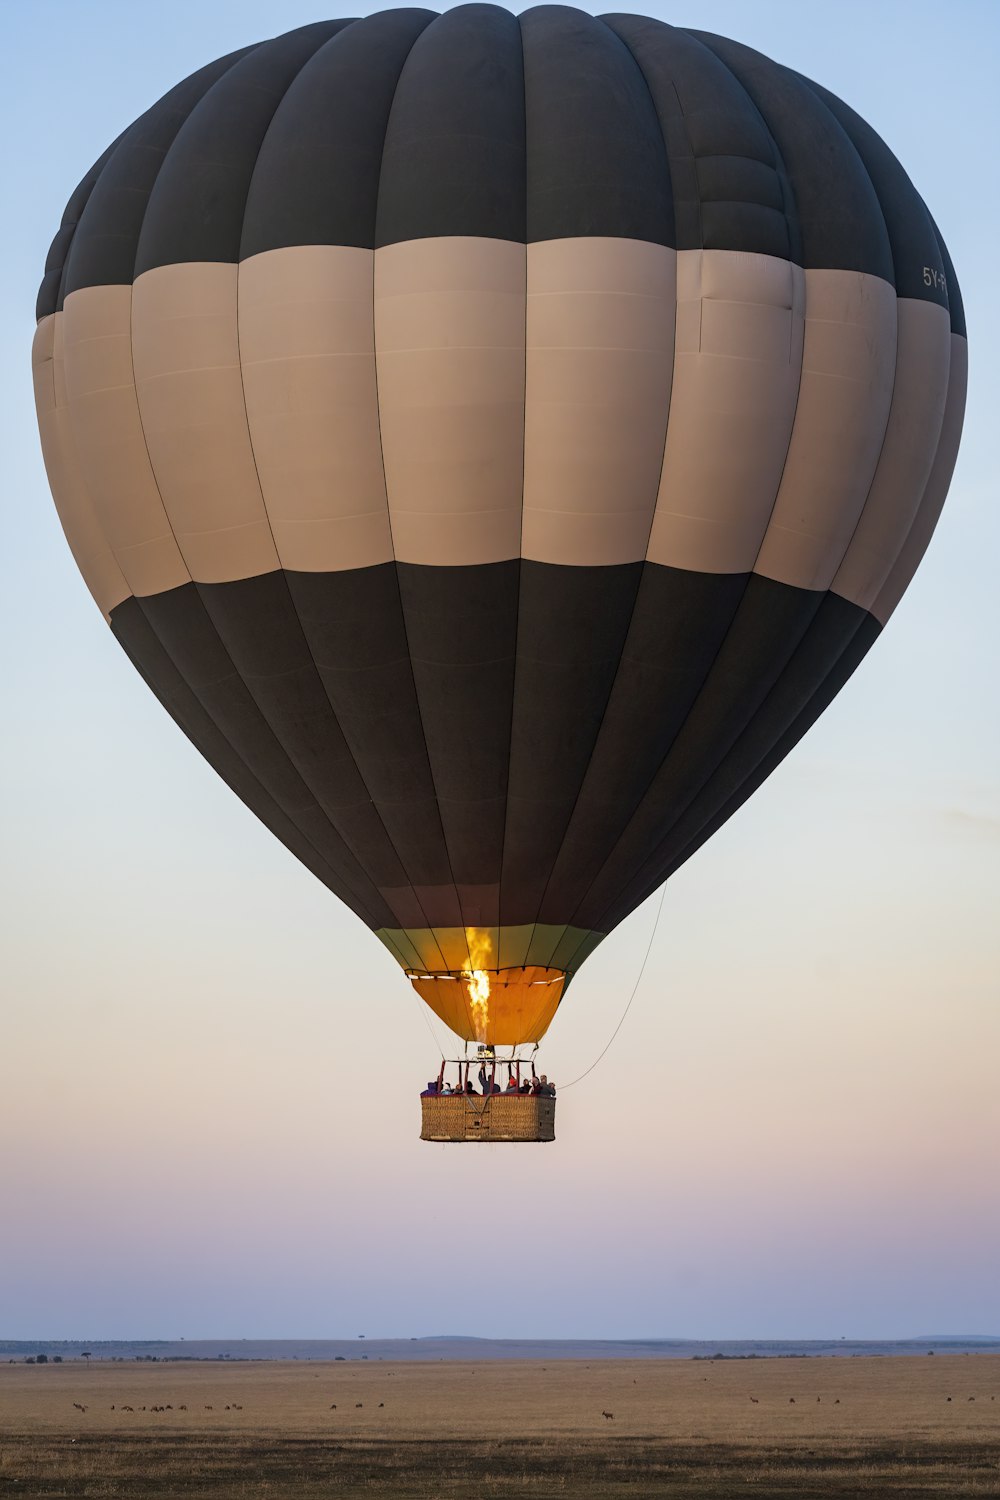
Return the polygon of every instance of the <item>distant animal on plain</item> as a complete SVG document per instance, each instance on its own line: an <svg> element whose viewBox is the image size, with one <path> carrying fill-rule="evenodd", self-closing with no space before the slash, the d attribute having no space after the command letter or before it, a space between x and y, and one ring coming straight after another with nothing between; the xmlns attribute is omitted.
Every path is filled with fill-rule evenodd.
<svg viewBox="0 0 1000 1500"><path fill-rule="evenodd" d="M212 1405L205 1404L207 1405L204 1406L204 1410L208 1411L212 1411L214 1409Z"/></svg>
<svg viewBox="0 0 1000 1500"><path fill-rule="evenodd" d="M360 1403L356 1403L356 1409L359 1409L363 1407L363 1403L358 1402Z"/></svg>
<svg viewBox="0 0 1000 1500"><path fill-rule="evenodd" d="M946 1398L946 1400L949 1404L952 1400L952 1399L950 1396Z"/></svg>
<svg viewBox="0 0 1000 1500"><path fill-rule="evenodd" d="M840 1398L836 1398L834 1404L840 1404Z"/></svg>
<svg viewBox="0 0 1000 1500"><path fill-rule="evenodd" d="M133 1412L134 1409L129 1405L125 1405L121 1408L122 1411Z"/></svg>
<svg viewBox="0 0 1000 1500"><path fill-rule="evenodd" d="M186 1404L181 1404L178 1409L180 1411L187 1411L187 1407Z"/></svg>
<svg viewBox="0 0 1000 1500"><path fill-rule="evenodd" d="M971 1401L975 1401L976 1398L973 1396L968 1397L968 1399L971 1403Z"/></svg>
<svg viewBox="0 0 1000 1500"><path fill-rule="evenodd" d="M602 1417L607 1420L614 1420L614 1414L606 1410L602 1410Z"/></svg>
<svg viewBox="0 0 1000 1500"><path fill-rule="evenodd" d="M332 1410L336 1410L337 1408L336 1403L332 1403L330 1409Z"/></svg>
<svg viewBox="0 0 1000 1500"><path fill-rule="evenodd" d="M384 1408L384 1402L380 1402L379 1404L379 1408Z"/></svg>
<svg viewBox="0 0 1000 1500"><path fill-rule="evenodd" d="M795 1398L789 1398L789 1404L795 1404Z"/></svg>
<svg viewBox="0 0 1000 1500"><path fill-rule="evenodd" d="M759 1404L759 1398L753 1397L755 1396L750 1395L749 1400L754 1404Z"/></svg>
<svg viewBox="0 0 1000 1500"><path fill-rule="evenodd" d="M87 1407L77 1402L73 1402L73 1407L83 1413L87 1412Z"/></svg>

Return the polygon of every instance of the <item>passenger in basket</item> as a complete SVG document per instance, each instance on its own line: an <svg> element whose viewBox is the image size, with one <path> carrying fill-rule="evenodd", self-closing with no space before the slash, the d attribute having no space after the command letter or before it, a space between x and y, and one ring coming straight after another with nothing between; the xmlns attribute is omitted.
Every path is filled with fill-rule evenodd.
<svg viewBox="0 0 1000 1500"><path fill-rule="evenodd" d="M532 1085L530 1080L526 1078L522 1082L520 1086L520 1093L523 1095L529 1095L532 1091Z"/></svg>
<svg viewBox="0 0 1000 1500"><path fill-rule="evenodd" d="M421 1097L436 1097L439 1092L437 1080L430 1080L425 1088L421 1093Z"/></svg>
<svg viewBox="0 0 1000 1500"><path fill-rule="evenodd" d="M511 1070L505 1092L510 1093L515 1093L519 1092L519 1087L513 1072Z"/></svg>
<svg viewBox="0 0 1000 1500"><path fill-rule="evenodd" d="M450 1082L444 1081L440 1090L441 1095L451 1095L455 1092Z"/></svg>
<svg viewBox="0 0 1000 1500"><path fill-rule="evenodd" d="M492 1080L488 1075L484 1064L481 1064L478 1076L483 1095L495 1094L499 1094L503 1091L500 1086L496 1081L493 1075Z"/></svg>

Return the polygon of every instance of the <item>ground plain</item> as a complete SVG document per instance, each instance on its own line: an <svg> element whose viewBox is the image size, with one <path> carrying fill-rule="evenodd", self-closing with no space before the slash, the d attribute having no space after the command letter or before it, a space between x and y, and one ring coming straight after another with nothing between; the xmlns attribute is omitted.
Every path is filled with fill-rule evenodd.
<svg viewBox="0 0 1000 1500"><path fill-rule="evenodd" d="M0 1496L91 1497L95 1500L248 1500L252 1497L435 1500L439 1497L531 1497L549 1495L612 1500L650 1496L728 1500L733 1496L1000 1496L1000 1354L866 1358L442 1362L203 1362L0 1365Z"/></svg>

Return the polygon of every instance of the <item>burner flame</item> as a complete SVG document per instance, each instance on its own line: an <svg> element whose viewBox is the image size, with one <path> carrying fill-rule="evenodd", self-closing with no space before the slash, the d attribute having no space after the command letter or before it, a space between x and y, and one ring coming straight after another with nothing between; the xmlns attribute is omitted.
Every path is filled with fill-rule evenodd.
<svg viewBox="0 0 1000 1500"><path fill-rule="evenodd" d="M492 940L488 932L474 928L466 928L466 939L470 961L470 968L462 971L462 978L465 982L469 999L470 1013L477 1041L482 1044L486 1043L489 1019L489 1001L491 989L490 975L486 966L492 954Z"/></svg>

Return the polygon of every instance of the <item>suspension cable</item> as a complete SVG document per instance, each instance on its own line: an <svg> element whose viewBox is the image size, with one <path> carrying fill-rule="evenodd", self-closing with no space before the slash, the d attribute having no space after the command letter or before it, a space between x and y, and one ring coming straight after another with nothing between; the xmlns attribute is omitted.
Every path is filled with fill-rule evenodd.
<svg viewBox="0 0 1000 1500"><path fill-rule="evenodd" d="M583 1080L596 1068L610 1048L622 1027L638 991L650 954L659 924L662 912L666 890L666 882L662 888L654 922L640 968L636 980L622 1014L608 1041L594 1062L581 1074L568 1084L558 1086L558 1095Z"/></svg>
<svg viewBox="0 0 1000 1500"><path fill-rule="evenodd" d="M415 989L411 989L433 1044L438 1051L443 1064L445 1060L445 1054L427 1016L427 1007L418 994Z"/></svg>

